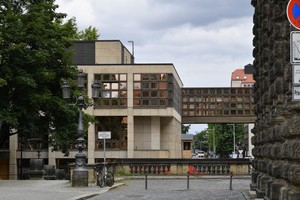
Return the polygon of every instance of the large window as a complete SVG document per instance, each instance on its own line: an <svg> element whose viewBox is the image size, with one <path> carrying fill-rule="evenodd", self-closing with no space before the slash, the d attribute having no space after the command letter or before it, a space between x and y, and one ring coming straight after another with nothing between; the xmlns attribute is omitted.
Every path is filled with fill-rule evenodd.
<svg viewBox="0 0 300 200"><path fill-rule="evenodd" d="M127 149L127 117L117 116L109 116L105 117L96 117L96 131L95 129L96 134L96 138L98 138L98 132L101 131L110 131L111 133L111 139L107 139L106 142L106 148L109 149L114 149L118 150L123 149ZM96 149L103 149L103 140L96 139Z"/></svg>
<svg viewBox="0 0 300 200"><path fill-rule="evenodd" d="M95 74L95 75L94 79L100 82L101 82L100 94L100 98L96 101L96 106L107 107L112 107L110 106L119 107L126 107L127 105L127 74Z"/></svg>
<svg viewBox="0 0 300 200"><path fill-rule="evenodd" d="M162 73L152 73L148 74L144 73L142 74L134 74L133 77L134 82L133 84L134 88L133 89L134 107L149 107L153 108L166 107L174 107L178 112L181 108L181 89L178 84L174 78L172 74Z"/></svg>

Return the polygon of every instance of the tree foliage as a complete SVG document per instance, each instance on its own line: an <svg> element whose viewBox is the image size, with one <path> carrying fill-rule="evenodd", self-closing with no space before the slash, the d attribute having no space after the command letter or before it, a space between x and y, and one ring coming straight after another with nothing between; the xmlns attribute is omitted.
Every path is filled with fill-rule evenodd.
<svg viewBox="0 0 300 200"><path fill-rule="evenodd" d="M227 158L233 151L233 143L234 139L233 134L233 125L225 124L208 124L208 128L196 134L195 140L194 143L195 144L195 148L199 148L201 144L201 149L206 148L210 149L208 150L213 151L215 143L216 153L217 154L221 157ZM243 144L244 132L244 125L242 124L234 124L235 128L235 139L236 149L240 148L241 149Z"/></svg>
<svg viewBox="0 0 300 200"><path fill-rule="evenodd" d="M83 31L79 31L77 34L77 39L82 40L96 40L98 39L100 35L98 34L98 30L94 27L90 26Z"/></svg>
<svg viewBox="0 0 300 200"><path fill-rule="evenodd" d="M186 125L182 124L182 128L181 133L183 134L187 134L189 131L191 125Z"/></svg>
<svg viewBox="0 0 300 200"><path fill-rule="evenodd" d="M0 99L0 149L8 139L10 135L18 133L27 138L49 134L52 144L67 149L69 140L75 136L77 127L78 111L75 106L67 106L61 97L60 81L64 80L71 80L75 78L77 73L77 68L71 65L71 52L65 50L71 47L72 43L71 39L77 32L76 24L73 19L63 22L65 14L55 12L58 6L54 4L54 0L0 0ZM87 116L84 117L88 121Z"/></svg>
<svg viewBox="0 0 300 200"><path fill-rule="evenodd" d="M209 149L208 146L208 132L207 130L203 130L203 131L197 133L194 138L193 148L195 149L204 150L202 151L207 151Z"/></svg>

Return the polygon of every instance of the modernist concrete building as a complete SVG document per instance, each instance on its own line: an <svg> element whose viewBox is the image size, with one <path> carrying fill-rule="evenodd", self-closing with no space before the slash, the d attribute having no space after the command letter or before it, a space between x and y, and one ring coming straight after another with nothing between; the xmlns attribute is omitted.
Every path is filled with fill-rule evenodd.
<svg viewBox="0 0 300 200"><path fill-rule="evenodd" d="M100 97L95 103L94 108L90 107L84 111L95 117L96 122L88 127L88 135L86 141L87 147L84 152L87 156L87 164L102 163L104 155L103 141L98 138L98 131L111 131L111 139L106 140L106 158L110 159L121 158L190 158L191 151L189 146L192 141L181 138L181 124L206 123L246 123L255 121L252 88L247 87L229 88L185 88L173 64L167 63L161 64L140 64L134 63L134 57L119 40L108 41L82 41L74 42L74 52L73 63L86 74L86 93L91 97L91 86L95 80L101 82ZM72 143L70 147L70 153L67 157L60 150L52 151L52 147L48 145L48 134L44 132L44 136L39 136L35 138L23 138L19 135L10 136L9 144L4 150L0 150L0 179L15 179L20 178L29 170L31 158L41 158L44 165L55 166L59 169L68 169L68 164L74 162L77 150Z"/></svg>
<svg viewBox="0 0 300 200"><path fill-rule="evenodd" d="M103 158L103 141L98 139L98 131L111 131L111 139L106 141L106 158L182 158L181 137L181 88L183 85L173 64L137 64L133 63L133 57L120 41L79 41L74 44L75 53L73 60L74 64L86 74L87 93L91 97L91 85L95 79L103 84L100 90L100 98L95 104L95 108L88 108L86 112L96 117L96 123L89 126L86 153L88 160L88 164L100 162ZM27 145L20 151L18 139L18 134L10 137L10 154L9 169L10 179L15 179L20 172L20 167L28 167L30 158L43 158L45 164L54 165L58 168L66 168L69 162L74 162L74 157L78 150L71 148L70 154L67 158L61 151L51 151L51 147L47 147L47 140L40 139L31 143L31 148ZM22 159L22 165L20 166L20 159ZM34 145L40 145L36 149Z"/></svg>

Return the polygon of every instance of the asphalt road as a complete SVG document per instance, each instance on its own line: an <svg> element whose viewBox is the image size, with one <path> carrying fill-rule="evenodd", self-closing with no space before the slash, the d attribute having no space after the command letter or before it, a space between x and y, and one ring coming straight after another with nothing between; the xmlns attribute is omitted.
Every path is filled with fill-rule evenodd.
<svg viewBox="0 0 300 200"><path fill-rule="evenodd" d="M241 200L250 199L247 195L249 188L250 180L249 178L237 179L233 179L232 184L232 190L230 190L230 180L226 178L217 178L215 179L212 178L208 179L191 179L189 183L189 189L187 189L187 179L148 179L147 186L147 191L145 188L145 180L142 179L138 180L123 180L124 185L113 189L108 192L100 194L89 199L92 200L141 200L156 200L160 199L167 200L167 199L176 200L188 199L195 200Z"/></svg>

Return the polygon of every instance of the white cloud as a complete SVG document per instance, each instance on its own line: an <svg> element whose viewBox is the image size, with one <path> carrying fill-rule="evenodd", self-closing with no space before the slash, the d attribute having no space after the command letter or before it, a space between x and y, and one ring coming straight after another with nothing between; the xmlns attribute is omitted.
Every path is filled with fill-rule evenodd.
<svg viewBox="0 0 300 200"><path fill-rule="evenodd" d="M216 1L204 0L199 1L191 0L183 1L179 0L165 1L157 0L114 0L58 0L57 2L60 6L59 11L68 13L68 18L75 16L80 30L92 25L97 28L101 34L100 39L120 39L130 51L132 46L127 41L132 39L135 43L135 52L136 62L143 63L149 62L154 63L165 62L174 64L183 81L185 86L199 86L226 87L230 85L230 76L232 71L237 68L241 68L245 65L253 62L252 53L252 28L253 8L250 4L250 2L238 0L214 0Z"/></svg>

